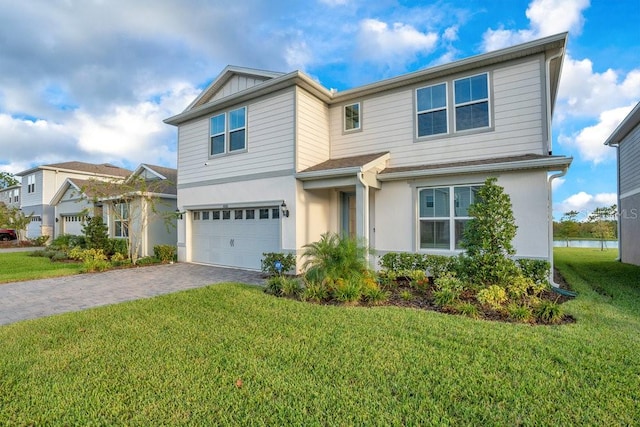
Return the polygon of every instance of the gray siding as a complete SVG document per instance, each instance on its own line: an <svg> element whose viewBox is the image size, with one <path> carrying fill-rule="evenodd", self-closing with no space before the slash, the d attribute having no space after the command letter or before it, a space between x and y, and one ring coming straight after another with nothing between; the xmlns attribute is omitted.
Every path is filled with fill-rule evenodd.
<svg viewBox="0 0 640 427"><path fill-rule="evenodd" d="M485 71L489 71L492 91L491 105L493 129L476 132L454 133L451 128L448 135L414 141L414 131L415 121L414 100L416 88L438 83L442 81L430 81L417 86L364 99L362 122L363 131L351 134L342 134L342 105L331 106L330 117L332 148L331 156L335 158L384 151L391 151L390 167L407 166L415 164L446 162L534 153L544 154L545 139L543 123L543 93L542 56L490 70L483 70L453 77L459 78ZM453 107L450 100L450 113Z"/></svg>
<svg viewBox="0 0 640 427"><path fill-rule="evenodd" d="M625 138L619 145L619 158L620 180L620 194L624 194L633 191L640 190L640 125L638 125Z"/></svg>
<svg viewBox="0 0 640 427"><path fill-rule="evenodd" d="M255 76L247 76L235 75L219 90L215 94L210 101L214 101L223 98L251 87L264 82L268 78L259 78Z"/></svg>
<svg viewBox="0 0 640 427"><path fill-rule="evenodd" d="M314 97L304 90L297 88L296 106L297 110L296 118L297 152L297 160L296 169L300 171L329 159L330 155L329 124L329 110L327 105L323 102Z"/></svg>
<svg viewBox="0 0 640 427"><path fill-rule="evenodd" d="M640 241L640 192L620 200L620 230L619 243L621 259L622 262L640 265L640 244L637 243Z"/></svg>
<svg viewBox="0 0 640 427"><path fill-rule="evenodd" d="M180 125L178 135L179 140L178 155L178 185L211 180L224 179L259 173L266 173L287 170L293 170L294 144L294 91L289 89L269 97L256 100L247 105L247 151L209 158L209 146L210 142L209 121L211 115ZM224 111L244 106L239 105Z"/></svg>

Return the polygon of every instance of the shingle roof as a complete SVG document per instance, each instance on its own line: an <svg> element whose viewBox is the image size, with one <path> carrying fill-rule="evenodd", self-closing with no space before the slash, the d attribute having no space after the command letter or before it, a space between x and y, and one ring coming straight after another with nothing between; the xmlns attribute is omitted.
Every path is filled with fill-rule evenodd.
<svg viewBox="0 0 640 427"><path fill-rule="evenodd" d="M98 164L87 163L78 161L72 161L68 162L65 162L39 166L19 173L16 175L21 176L37 171L39 169L59 169L71 171L81 172L98 175L120 177L126 177L130 175L132 171L122 168L116 166L108 163Z"/></svg>
<svg viewBox="0 0 640 427"><path fill-rule="evenodd" d="M388 153L389 152L382 152L378 153L368 154L341 158L331 159L318 164L301 171L301 173L326 170L341 169L357 167L361 167L371 162Z"/></svg>

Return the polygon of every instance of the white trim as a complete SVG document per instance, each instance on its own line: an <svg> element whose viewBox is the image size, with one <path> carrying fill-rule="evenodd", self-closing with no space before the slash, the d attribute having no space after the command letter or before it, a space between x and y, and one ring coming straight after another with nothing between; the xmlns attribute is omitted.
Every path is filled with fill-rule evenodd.
<svg viewBox="0 0 640 427"><path fill-rule="evenodd" d="M636 188L636 189L620 194L619 197L620 200L629 197L633 196L640 193L640 188Z"/></svg>

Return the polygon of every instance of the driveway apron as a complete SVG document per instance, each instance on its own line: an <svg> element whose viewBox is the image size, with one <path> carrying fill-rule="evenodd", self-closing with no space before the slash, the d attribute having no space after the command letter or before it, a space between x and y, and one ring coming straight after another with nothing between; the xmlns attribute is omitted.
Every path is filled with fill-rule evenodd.
<svg viewBox="0 0 640 427"><path fill-rule="evenodd" d="M0 325L62 313L83 310L89 308L155 296L225 282L238 282L252 284L265 284L260 272L242 270L185 263L170 264L115 270L99 273L82 274L55 278L0 284Z"/></svg>

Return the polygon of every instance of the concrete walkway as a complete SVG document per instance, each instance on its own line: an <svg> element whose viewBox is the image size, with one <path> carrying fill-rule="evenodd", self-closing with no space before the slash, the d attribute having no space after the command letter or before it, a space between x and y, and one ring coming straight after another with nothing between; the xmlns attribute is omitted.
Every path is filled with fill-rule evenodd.
<svg viewBox="0 0 640 427"><path fill-rule="evenodd" d="M253 284L265 284L260 272L224 268L184 263L170 264L108 271L103 273L82 274L57 278L44 279L4 284L0 284L0 325L67 312L79 311L85 309L185 290L223 282L237 282Z"/></svg>

